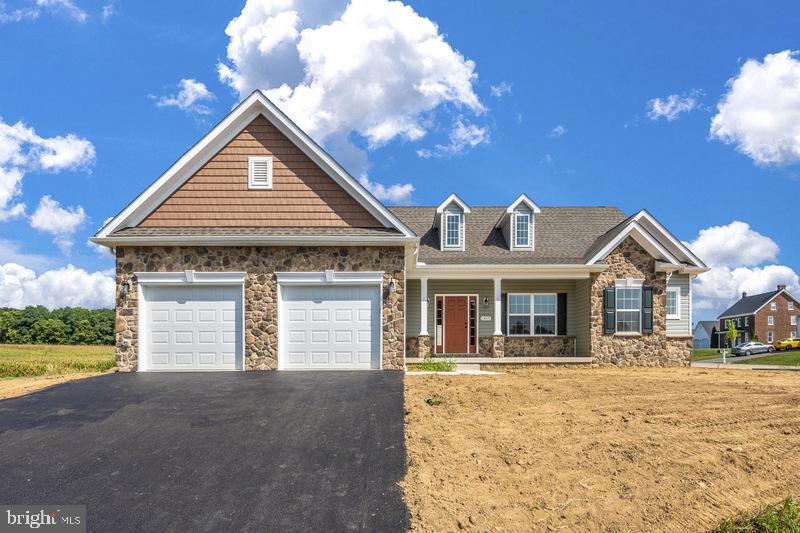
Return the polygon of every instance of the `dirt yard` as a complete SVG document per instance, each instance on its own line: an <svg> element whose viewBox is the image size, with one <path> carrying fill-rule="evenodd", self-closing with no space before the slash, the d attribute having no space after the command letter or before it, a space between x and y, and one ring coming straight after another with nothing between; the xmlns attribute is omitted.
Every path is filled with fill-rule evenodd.
<svg viewBox="0 0 800 533"><path fill-rule="evenodd" d="M800 492L800 373L689 369L531 369L498 376L406 376L406 440L410 466L403 484L415 531L489 530L494 531L559 530L649 531L700 531L714 527L723 519ZM439 406L426 403L428 397L443 401Z"/></svg>
<svg viewBox="0 0 800 533"><path fill-rule="evenodd" d="M86 373L74 373L63 375L33 377L13 378L4 378L0 379L0 400L23 395L64 382L100 375L102 373L94 372L88 372Z"/></svg>

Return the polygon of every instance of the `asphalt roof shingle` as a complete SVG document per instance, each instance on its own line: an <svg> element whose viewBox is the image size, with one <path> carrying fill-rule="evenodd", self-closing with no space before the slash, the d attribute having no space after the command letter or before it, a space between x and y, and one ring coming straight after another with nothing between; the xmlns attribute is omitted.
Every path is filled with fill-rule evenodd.
<svg viewBox="0 0 800 533"><path fill-rule="evenodd" d="M330 227L198 227L140 227L124 228L113 233L112 236L133 237L158 236L209 236L213 237L246 236L268 237L279 236L292 236L296 235L307 236L399 236L403 234L392 228Z"/></svg>
<svg viewBox="0 0 800 533"><path fill-rule="evenodd" d="M765 293L745 296L722 313L720 314L718 318L729 316L733 316L751 314L760 308L781 291L779 289Z"/></svg>
<svg viewBox="0 0 800 533"><path fill-rule="evenodd" d="M470 213L465 215L465 251L442 251L439 247L438 229L433 227L436 207L413 207L390 207L391 211L420 238L419 261L429 264L583 264L587 255L606 234L629 218L616 207L544 207L534 217L534 251L511 251L501 231L494 227L505 211L506 206L473 206Z"/></svg>

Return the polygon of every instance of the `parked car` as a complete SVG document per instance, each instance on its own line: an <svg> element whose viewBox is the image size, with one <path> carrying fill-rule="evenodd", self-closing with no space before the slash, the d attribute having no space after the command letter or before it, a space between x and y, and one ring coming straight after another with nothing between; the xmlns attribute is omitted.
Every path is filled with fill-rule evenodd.
<svg viewBox="0 0 800 533"><path fill-rule="evenodd" d="M750 355L760 353L770 353L775 351L775 347L759 342L747 342L734 347L732 351L732 355Z"/></svg>
<svg viewBox="0 0 800 533"><path fill-rule="evenodd" d="M792 338L788 338L783 340L774 342L773 345L775 349L780 350L785 350L796 349L800 348L800 339Z"/></svg>

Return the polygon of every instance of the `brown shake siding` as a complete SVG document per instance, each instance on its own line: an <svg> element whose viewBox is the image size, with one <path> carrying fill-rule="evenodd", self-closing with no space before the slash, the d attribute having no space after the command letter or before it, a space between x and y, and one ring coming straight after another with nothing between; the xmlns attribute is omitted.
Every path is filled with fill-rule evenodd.
<svg viewBox="0 0 800 533"><path fill-rule="evenodd" d="M380 223L262 115L255 119L144 220L140 225L154 227L219 226L244 226L381 227ZM273 188L269 190L248 190L248 156L273 156Z"/></svg>

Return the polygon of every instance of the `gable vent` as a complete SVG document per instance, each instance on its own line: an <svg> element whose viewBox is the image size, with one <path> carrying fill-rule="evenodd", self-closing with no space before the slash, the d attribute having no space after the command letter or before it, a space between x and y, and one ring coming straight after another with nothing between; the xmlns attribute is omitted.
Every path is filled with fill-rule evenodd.
<svg viewBox="0 0 800 533"><path fill-rule="evenodd" d="M252 156L248 158L248 186L252 189L272 189L272 157L266 156Z"/></svg>

